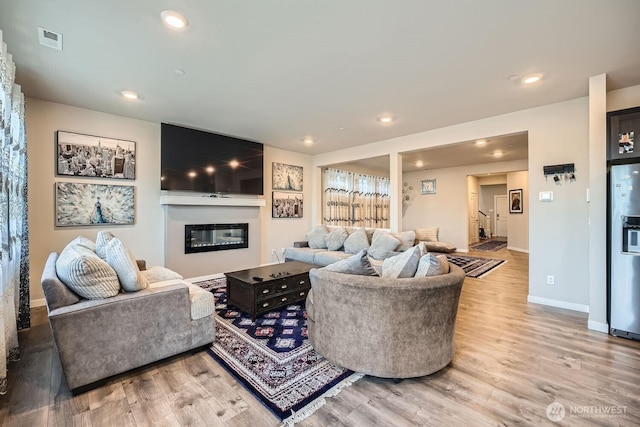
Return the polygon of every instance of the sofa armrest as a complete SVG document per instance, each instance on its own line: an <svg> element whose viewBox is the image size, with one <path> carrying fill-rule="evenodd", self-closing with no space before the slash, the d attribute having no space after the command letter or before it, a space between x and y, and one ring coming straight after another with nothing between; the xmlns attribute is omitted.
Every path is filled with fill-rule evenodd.
<svg viewBox="0 0 640 427"><path fill-rule="evenodd" d="M83 300L76 304L58 308L49 312L49 320L67 382L71 389L86 385L101 379L172 355L192 348L192 335L189 294L187 285L183 283L156 288L148 288L134 293L121 293L111 298L99 300Z"/></svg>
<svg viewBox="0 0 640 427"><path fill-rule="evenodd" d="M308 241L297 241L292 243L294 248L298 248L309 247Z"/></svg>

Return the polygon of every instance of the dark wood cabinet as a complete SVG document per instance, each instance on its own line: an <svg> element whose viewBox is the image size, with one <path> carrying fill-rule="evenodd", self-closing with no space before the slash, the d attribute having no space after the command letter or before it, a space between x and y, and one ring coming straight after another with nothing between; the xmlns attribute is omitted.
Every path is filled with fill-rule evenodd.
<svg viewBox="0 0 640 427"><path fill-rule="evenodd" d="M310 288L309 269L319 266L296 261L283 263L234 272L225 274L227 279L227 304L232 305L250 314L253 320L259 315L305 300ZM255 280L256 276L263 280Z"/></svg>

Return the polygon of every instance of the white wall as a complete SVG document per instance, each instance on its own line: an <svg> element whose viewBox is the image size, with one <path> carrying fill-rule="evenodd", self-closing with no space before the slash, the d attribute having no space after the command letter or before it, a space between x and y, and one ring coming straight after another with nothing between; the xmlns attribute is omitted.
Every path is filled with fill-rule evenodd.
<svg viewBox="0 0 640 427"><path fill-rule="evenodd" d="M440 230L439 237L441 241L449 242L462 250L468 250L468 176L481 174L522 170L527 168L526 160L521 161L493 163L459 167L407 172L403 174L403 181L413 186L415 195L409 203L405 203L404 213L402 220L404 230L438 226ZM420 191L422 179L436 179L436 194L421 195Z"/></svg>
<svg viewBox="0 0 640 427"><path fill-rule="evenodd" d="M508 221L508 233L507 237L508 245L508 249L524 252L529 252L529 214L530 210L526 203L532 199L529 196L528 171L520 171L516 172L511 172L507 174L507 195L509 190L523 189L522 206L522 214L510 213Z"/></svg>
<svg viewBox="0 0 640 427"><path fill-rule="evenodd" d="M312 228L312 177L311 156L303 154L265 146L264 160L265 170L264 184L266 203L266 207L261 209L263 214L262 223L262 263L276 262L277 260L271 253L274 248L282 262L282 248L290 247L294 241L306 240L305 234ZM299 166L303 166L303 218L272 218L272 162Z"/></svg>
<svg viewBox="0 0 640 427"><path fill-rule="evenodd" d="M494 215L494 196L499 195L507 195L507 184L496 184L486 185L482 184L482 181L479 181L480 186L479 205L479 209L486 214L491 216L493 219Z"/></svg>
<svg viewBox="0 0 640 427"><path fill-rule="evenodd" d="M160 167L160 128L159 124L28 98L26 120L28 152L28 173L30 245L30 269L31 299L34 305L42 304L43 293L40 284L40 278L44 264L50 252L62 250L67 243L80 234L94 240L98 230L106 227L73 227L55 228L54 182L72 182L135 186L135 224L130 226L109 226L110 230L128 245L137 258L146 260L149 265L163 265L164 238L162 209L159 203L160 191L159 185ZM56 154L55 134L56 130L61 130L133 141L136 141L136 180L74 178L55 176Z"/></svg>

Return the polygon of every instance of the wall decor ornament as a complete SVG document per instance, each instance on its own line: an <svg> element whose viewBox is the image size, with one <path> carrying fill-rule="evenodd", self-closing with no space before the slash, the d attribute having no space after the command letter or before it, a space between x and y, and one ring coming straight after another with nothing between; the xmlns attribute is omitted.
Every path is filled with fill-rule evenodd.
<svg viewBox="0 0 640 427"><path fill-rule="evenodd" d="M303 218L303 193L285 192L278 192L274 191L272 198L272 218Z"/></svg>
<svg viewBox="0 0 640 427"><path fill-rule="evenodd" d="M509 190L509 213L523 213L523 189L516 189L514 190Z"/></svg>
<svg viewBox="0 0 640 427"><path fill-rule="evenodd" d="M56 187L56 226L61 227L71 226L112 225L123 225L134 224L135 214L134 186L127 186L57 182Z"/></svg>
<svg viewBox="0 0 640 427"><path fill-rule="evenodd" d="M436 194L436 179L427 179L421 181L421 194L425 195L426 194Z"/></svg>
<svg viewBox="0 0 640 427"><path fill-rule="evenodd" d="M272 184L273 190L280 190L303 191L303 167L284 164L273 162L272 165Z"/></svg>
<svg viewBox="0 0 640 427"><path fill-rule="evenodd" d="M62 131L56 131L57 155L57 175L100 178L135 179L136 142Z"/></svg>

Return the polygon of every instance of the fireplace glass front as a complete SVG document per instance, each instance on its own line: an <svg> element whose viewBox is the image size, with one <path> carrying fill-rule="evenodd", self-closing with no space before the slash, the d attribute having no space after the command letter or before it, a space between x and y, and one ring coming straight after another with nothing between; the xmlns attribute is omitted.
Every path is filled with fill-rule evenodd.
<svg viewBox="0 0 640 427"><path fill-rule="evenodd" d="M244 248L248 248L248 223L239 223L237 224L209 224L185 225L185 254L192 253L235 249Z"/></svg>

